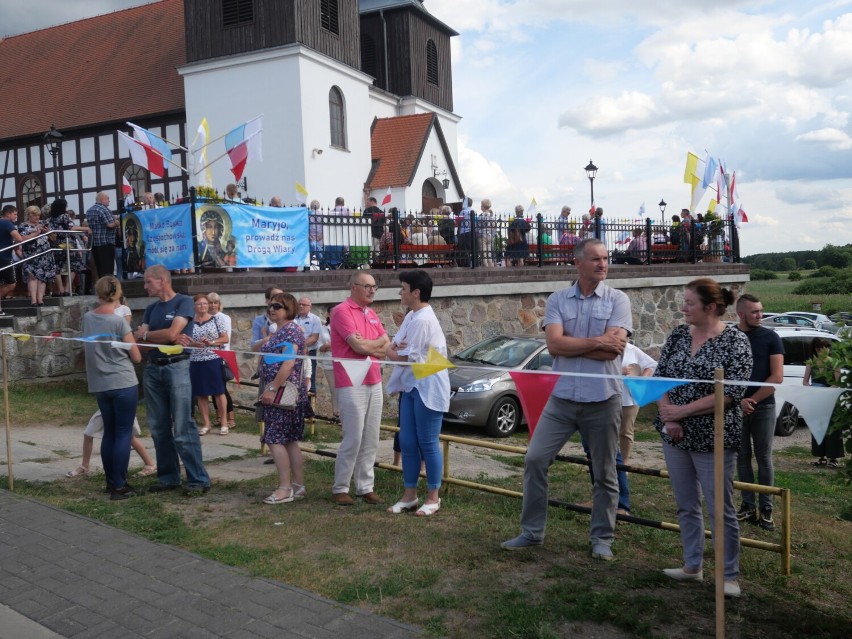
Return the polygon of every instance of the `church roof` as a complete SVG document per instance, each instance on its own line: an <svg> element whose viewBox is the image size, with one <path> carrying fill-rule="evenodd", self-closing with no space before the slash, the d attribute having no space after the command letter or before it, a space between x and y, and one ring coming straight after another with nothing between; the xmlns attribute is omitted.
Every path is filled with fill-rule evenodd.
<svg viewBox="0 0 852 639"><path fill-rule="evenodd" d="M457 32L428 12L424 5L423 0L359 0L359 12L361 15L383 11L410 8L418 12L423 17L445 31L448 35L453 36L459 35Z"/></svg>
<svg viewBox="0 0 852 639"><path fill-rule="evenodd" d="M371 190L384 189L390 187L406 187L412 184L419 166L430 135L434 128L440 143L451 174L456 184L460 184L441 126L436 114L432 113L419 114L375 119L371 132L372 161L373 167L367 181L367 188Z"/></svg>
<svg viewBox="0 0 852 639"><path fill-rule="evenodd" d="M27 137L45 132L53 123L60 131L182 111L185 107L183 81L175 68L185 63L183 0L162 0L157 2L15 36L0 40L0 139Z"/></svg>

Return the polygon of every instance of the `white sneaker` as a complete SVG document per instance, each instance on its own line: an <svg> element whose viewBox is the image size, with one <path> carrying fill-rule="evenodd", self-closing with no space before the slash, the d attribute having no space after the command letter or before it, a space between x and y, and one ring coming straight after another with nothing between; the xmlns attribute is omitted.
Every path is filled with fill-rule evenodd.
<svg viewBox="0 0 852 639"><path fill-rule="evenodd" d="M726 580L724 583L724 597L739 598L741 595L741 589L737 581L733 580Z"/></svg>
<svg viewBox="0 0 852 639"><path fill-rule="evenodd" d="M666 576L678 581L692 581L703 582L703 570L700 570L696 573L690 573L686 572L681 568L675 568L671 569L664 569L663 571Z"/></svg>

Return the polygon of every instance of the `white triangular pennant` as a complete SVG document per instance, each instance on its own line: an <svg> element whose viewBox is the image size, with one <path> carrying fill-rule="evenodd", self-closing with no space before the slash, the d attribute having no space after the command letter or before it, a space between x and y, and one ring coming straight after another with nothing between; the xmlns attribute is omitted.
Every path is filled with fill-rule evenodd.
<svg viewBox="0 0 852 639"><path fill-rule="evenodd" d="M777 386L775 391L776 407L776 416L786 401L798 409L800 417L805 420L810 431L818 444L822 443L829 426L831 416L837 401L841 394L849 389L830 387L796 386Z"/></svg>
<svg viewBox="0 0 852 639"><path fill-rule="evenodd" d="M358 387L362 385L364 379L373 363L372 359L368 358L363 360L342 359L338 360L344 368L351 382L353 387Z"/></svg>

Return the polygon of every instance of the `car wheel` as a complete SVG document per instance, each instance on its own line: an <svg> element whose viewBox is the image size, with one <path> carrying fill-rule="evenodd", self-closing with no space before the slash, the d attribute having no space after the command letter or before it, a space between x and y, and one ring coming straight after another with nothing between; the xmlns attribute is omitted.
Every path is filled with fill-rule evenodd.
<svg viewBox="0 0 852 639"><path fill-rule="evenodd" d="M792 435L798 425L799 419L799 412L797 408L786 401L782 407L776 422L775 435L784 437Z"/></svg>
<svg viewBox="0 0 852 639"><path fill-rule="evenodd" d="M503 396L492 407L485 429L487 434L493 437L504 438L509 436L515 432L521 420L521 412L517 400L510 396Z"/></svg>

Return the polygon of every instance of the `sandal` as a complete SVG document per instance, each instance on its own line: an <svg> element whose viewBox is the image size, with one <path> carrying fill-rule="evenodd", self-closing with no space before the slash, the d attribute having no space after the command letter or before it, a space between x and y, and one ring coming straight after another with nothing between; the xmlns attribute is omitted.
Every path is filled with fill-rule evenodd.
<svg viewBox="0 0 852 639"><path fill-rule="evenodd" d="M437 503L432 504L428 504L424 503L421 507L417 509L416 514L417 516L426 517L434 515L441 507L441 500L439 499Z"/></svg>
<svg viewBox="0 0 852 639"><path fill-rule="evenodd" d="M66 477L71 478L88 475L90 472L89 468L81 465L76 468L66 473Z"/></svg>
<svg viewBox="0 0 852 639"><path fill-rule="evenodd" d="M395 503L394 505L387 509L387 512L393 514L400 514L406 512L410 512L416 510L419 504L419 500L416 498L411 501L403 501L401 500Z"/></svg>
<svg viewBox="0 0 852 639"><path fill-rule="evenodd" d="M819 467L822 466L826 466L828 462L827 463L827 459L823 457L815 461L811 462L811 465Z"/></svg>
<svg viewBox="0 0 852 639"><path fill-rule="evenodd" d="M827 468L836 469L840 468L839 462L835 459L831 459L826 463Z"/></svg>
<svg viewBox="0 0 852 639"><path fill-rule="evenodd" d="M307 494L305 486L297 483L292 484L294 490L293 494L294 500L301 500L306 498Z"/></svg>
<svg viewBox="0 0 852 639"><path fill-rule="evenodd" d="M293 486L284 488L279 487L279 490L285 491L286 497L278 497L275 491L263 500L263 504L274 505L285 503L289 503L295 501Z"/></svg>
<svg viewBox="0 0 852 639"><path fill-rule="evenodd" d="M203 436L207 434L210 430L210 426L207 426L199 428L199 436Z"/></svg>
<svg viewBox="0 0 852 639"><path fill-rule="evenodd" d="M219 431L219 435L225 436L224 435L229 435L230 430L227 425L222 425Z"/></svg>
<svg viewBox="0 0 852 639"><path fill-rule="evenodd" d="M157 473L157 467L154 465L145 465L142 470L137 474L140 476L145 477L153 475Z"/></svg>

